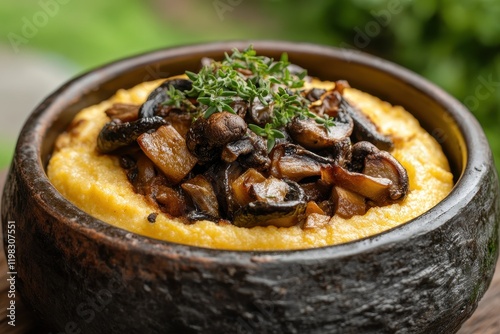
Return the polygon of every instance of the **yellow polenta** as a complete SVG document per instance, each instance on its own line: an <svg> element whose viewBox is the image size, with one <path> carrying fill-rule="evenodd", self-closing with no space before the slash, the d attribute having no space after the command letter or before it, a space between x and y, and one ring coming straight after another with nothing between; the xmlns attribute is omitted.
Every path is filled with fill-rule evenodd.
<svg viewBox="0 0 500 334"><path fill-rule="evenodd" d="M68 131L60 135L48 167L48 175L52 183L67 199L89 214L107 223L135 233L154 238L184 244L221 249L242 250L274 250L310 248L343 243L376 234L401 224L427 211L445 197L451 190L453 183L447 160L437 142L420 127L416 119L401 107L393 106L370 95L351 88L343 92L346 98L370 117L379 127L382 133L391 135L395 145L392 155L407 169L410 183L410 192L403 202L382 207L371 207L365 215L344 219L334 215L330 224L322 228L306 230L299 227L279 228L274 226L247 228L242 228L227 224L218 224L208 221L201 221L188 225L160 214L154 224L145 219L150 213L160 211L134 191L119 163L119 158L111 155L101 155L96 152L96 139L103 125L110 121L104 111L114 103L142 104L152 90L163 81L144 82L129 90L120 90L112 98L97 105L86 108L77 115ZM329 86L333 84L316 82L315 85Z"/></svg>

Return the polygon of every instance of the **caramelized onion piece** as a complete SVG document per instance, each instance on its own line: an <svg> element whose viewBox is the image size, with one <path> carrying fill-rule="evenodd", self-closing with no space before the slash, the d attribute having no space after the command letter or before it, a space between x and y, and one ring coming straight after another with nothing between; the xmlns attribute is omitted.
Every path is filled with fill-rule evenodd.
<svg viewBox="0 0 500 334"><path fill-rule="evenodd" d="M346 219L350 218L355 215L365 215L367 208L366 199L361 195L338 186L334 186L332 193L332 201L334 202L336 209L335 213L341 217Z"/></svg>
<svg viewBox="0 0 500 334"><path fill-rule="evenodd" d="M157 202L161 204L161 210L169 214L174 217L179 217L186 213L186 203L184 197L177 191L167 186L159 185L157 189L155 198Z"/></svg>
<svg viewBox="0 0 500 334"><path fill-rule="evenodd" d="M303 230L304 229L314 229L321 228L329 224L331 217L327 215L322 214L314 212L308 215L307 215L305 220L302 225Z"/></svg>
<svg viewBox="0 0 500 334"><path fill-rule="evenodd" d="M250 189L253 184L264 182L266 179L263 175L256 170L251 167L238 177L231 185L232 193L236 202L240 206L246 205L255 199L250 193Z"/></svg>
<svg viewBox="0 0 500 334"><path fill-rule="evenodd" d="M145 155L141 154L136 163L137 169L137 174L134 180L134 185L136 192L145 195L150 195L153 193L151 189L153 183L156 176L156 172L154 163L147 157Z"/></svg>
<svg viewBox="0 0 500 334"><path fill-rule="evenodd" d="M325 214L324 210L314 201L309 201L306 206L305 213L305 218L302 223L302 229L312 229L319 228L323 227L329 223L331 218L330 216Z"/></svg>
<svg viewBox="0 0 500 334"><path fill-rule="evenodd" d="M253 198L258 201L265 202L279 202L284 201L286 195L289 189L289 187L286 182L271 176L262 182L252 184L250 188L250 193Z"/></svg>
<svg viewBox="0 0 500 334"><path fill-rule="evenodd" d="M197 164L197 159L188 150L184 139L171 125L161 126L157 131L150 133L143 133L137 140L142 150L165 175L173 184L179 183L191 170Z"/></svg>

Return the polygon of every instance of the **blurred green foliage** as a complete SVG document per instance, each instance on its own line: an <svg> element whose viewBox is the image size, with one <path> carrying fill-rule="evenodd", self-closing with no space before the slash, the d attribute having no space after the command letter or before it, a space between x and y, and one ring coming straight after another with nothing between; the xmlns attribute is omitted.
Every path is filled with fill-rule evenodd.
<svg viewBox="0 0 500 334"><path fill-rule="evenodd" d="M304 41L358 49L393 61L418 73L436 83L468 106L482 124L493 148L496 159L500 164L500 133L495 129L500 121L500 1L496 0L354 0L350 1L332 0L187 0L183 1L163 0L89 0L83 1L69 0L59 6L58 11L26 45L20 45L21 51L33 48L56 54L80 66L82 71L118 58L166 46L213 40L265 38ZM43 9L42 4L59 0L18 1L14 0L3 0L0 5L0 42L10 45L9 33L21 34L24 19L31 20L36 13ZM0 149L0 166L2 162L2 153Z"/></svg>
<svg viewBox="0 0 500 334"><path fill-rule="evenodd" d="M290 0L262 2L285 22L284 26L291 36L297 36L301 39L314 40L340 47L350 47L391 60L420 74L445 89L468 107L478 119L484 128L492 147L497 163L500 164L500 134L497 129L500 124L500 1L494 0L392 0L388 1L376 0L331 1L325 0L308 1Z"/></svg>

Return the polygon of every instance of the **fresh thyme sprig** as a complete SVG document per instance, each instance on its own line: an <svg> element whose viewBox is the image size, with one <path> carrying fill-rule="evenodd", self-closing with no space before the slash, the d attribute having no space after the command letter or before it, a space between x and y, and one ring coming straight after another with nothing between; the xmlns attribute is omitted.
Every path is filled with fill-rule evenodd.
<svg viewBox="0 0 500 334"><path fill-rule="evenodd" d="M167 89L166 93L169 98L166 102L165 104L172 106L176 108L181 108L181 107L186 99L186 96L183 91L178 90L172 85L170 85L168 91Z"/></svg>
<svg viewBox="0 0 500 334"><path fill-rule="evenodd" d="M276 142L276 139L281 138L285 138L285 136L283 132L275 128L274 127L272 123L267 123L263 128L257 125L253 124L249 124L248 126L252 131L258 135L267 139L267 148L268 152L270 152L274 146Z"/></svg>
<svg viewBox="0 0 500 334"><path fill-rule="evenodd" d="M169 91L170 103L176 106L180 105L181 96L195 98L201 106L199 109L203 117L207 118L214 113L224 111L235 113L232 106L233 102L238 98L250 103L257 99L264 105L269 107L273 112L270 122L261 127L254 124L249 124L249 128L258 135L267 139L268 151L273 148L277 139L286 137L282 130L294 117L311 118L328 129L334 125L333 118L319 116L309 110L310 101L294 90L303 87L305 78L307 74L305 70L299 73L292 73L289 68L288 54L283 53L279 61L275 61L271 58L263 56L258 56L254 48L250 46L242 51L234 49L230 55L226 52L223 61L214 61L204 67L197 73L186 71L186 75L192 82L192 90L179 94Z"/></svg>

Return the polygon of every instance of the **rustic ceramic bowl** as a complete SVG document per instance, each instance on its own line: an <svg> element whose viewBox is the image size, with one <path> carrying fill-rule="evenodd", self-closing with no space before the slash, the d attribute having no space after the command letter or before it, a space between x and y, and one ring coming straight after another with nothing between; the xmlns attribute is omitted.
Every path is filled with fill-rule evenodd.
<svg viewBox="0 0 500 334"><path fill-rule="evenodd" d="M293 62L308 69L310 74L326 79L347 79L351 85L409 110L442 145L452 167L456 183L452 193L431 210L399 227L375 236L341 245L299 251L243 252L199 248L151 239L109 225L82 212L59 194L48 180L45 170L56 136L63 131L78 110L108 98L119 88L128 88L140 82L197 69L202 56L219 58L233 47L245 48L251 42L243 41L188 46L165 49L112 63L72 80L46 99L32 114L21 133L4 192L2 204L2 221L16 221L18 290L42 319L59 331L90 333L331 333L453 333L472 314L491 281L498 254L499 220L499 185L489 146L479 124L465 107L440 89L418 76L392 63L361 53L321 46L270 41L253 41L254 47L262 54L277 58L285 50Z"/></svg>

